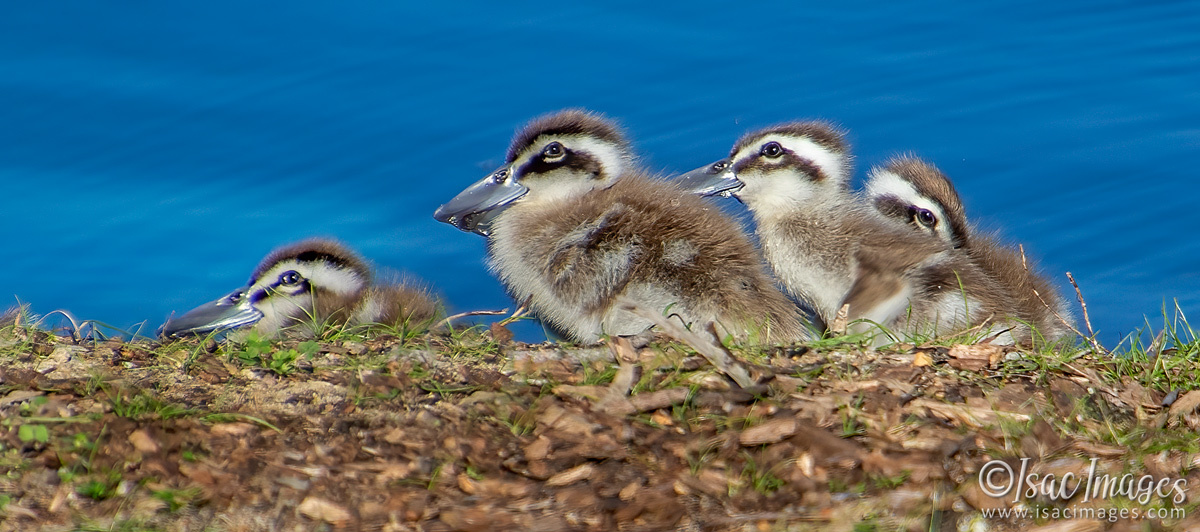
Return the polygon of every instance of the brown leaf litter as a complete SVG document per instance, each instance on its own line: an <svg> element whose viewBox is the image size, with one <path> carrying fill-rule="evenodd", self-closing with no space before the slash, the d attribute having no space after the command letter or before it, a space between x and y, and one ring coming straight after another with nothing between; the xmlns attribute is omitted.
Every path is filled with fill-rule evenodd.
<svg viewBox="0 0 1200 532"><path fill-rule="evenodd" d="M32 334L33 339L11 340L0 359L0 530L325 530L454 531L523 530L1086 530L1183 529L1200 526L1193 514L1146 520L984 518L984 509L1195 507L1186 502L1056 499L1040 492L1018 500L988 495L979 473L990 461L1040 476L1133 473L1200 483L1194 449L1183 442L1197 424L1198 391L1183 393L1166 409L1159 394L1131 380L1103 381L1103 360L1081 358L1052 371L1022 365L1022 353L992 345L921 346L891 351L781 347L758 352L755 365L717 343L704 348L718 371L685 345L662 340L640 348L623 339L599 348L523 344L485 334L466 348L439 336L405 341L392 337L320 342L315 355L286 375L237 360L236 349L186 341L165 346L114 341L79 345L55 336Z"/></svg>

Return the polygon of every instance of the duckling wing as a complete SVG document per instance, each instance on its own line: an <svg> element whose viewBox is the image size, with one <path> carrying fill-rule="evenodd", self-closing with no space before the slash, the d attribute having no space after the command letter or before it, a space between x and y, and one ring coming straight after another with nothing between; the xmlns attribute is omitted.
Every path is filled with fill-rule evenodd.
<svg viewBox="0 0 1200 532"><path fill-rule="evenodd" d="M858 277L843 300L843 305L849 305L848 317L851 321L862 319L878 324L888 326L894 318L902 314L908 306L911 288L897 272L877 268L872 264L860 264Z"/></svg>
<svg viewBox="0 0 1200 532"><path fill-rule="evenodd" d="M842 301L843 305L850 305L848 318L853 319L866 319L886 326L906 311L910 303L910 299L918 290L916 278L922 269L938 263L943 259L946 252L946 245L938 240L910 231L877 223L869 223L857 232L861 235L854 253L855 264L854 281Z"/></svg>
<svg viewBox="0 0 1200 532"><path fill-rule="evenodd" d="M550 284L558 297L578 302L585 309L593 310L602 307L627 285L642 251L639 239L622 230L622 221L628 214L628 207L620 202L612 204L595 216L584 219L555 242L546 257L546 273Z"/></svg>

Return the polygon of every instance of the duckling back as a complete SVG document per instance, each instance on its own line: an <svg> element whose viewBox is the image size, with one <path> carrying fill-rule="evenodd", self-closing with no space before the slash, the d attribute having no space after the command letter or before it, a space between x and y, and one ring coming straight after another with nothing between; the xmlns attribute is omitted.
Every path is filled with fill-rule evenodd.
<svg viewBox="0 0 1200 532"><path fill-rule="evenodd" d="M350 325L365 325L378 324L404 331L421 331L429 329L442 314L441 305L428 289L411 279L404 279L392 283L372 285L350 321Z"/></svg>

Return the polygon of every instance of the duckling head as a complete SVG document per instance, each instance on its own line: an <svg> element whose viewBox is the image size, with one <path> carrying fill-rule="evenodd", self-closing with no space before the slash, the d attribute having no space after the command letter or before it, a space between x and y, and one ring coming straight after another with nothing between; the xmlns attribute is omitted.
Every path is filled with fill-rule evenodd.
<svg viewBox="0 0 1200 532"><path fill-rule="evenodd" d="M683 188L705 196L719 195L736 197L752 210L793 207L798 204L837 200L848 194L851 158L843 133L830 124L819 122L794 122L771 127L744 135L732 148L729 157L684 174L677 181Z"/></svg>
<svg viewBox="0 0 1200 532"><path fill-rule="evenodd" d="M909 224L919 231L927 233L957 248L967 245L968 229L963 203L948 177L932 164L913 156L901 156L892 159L881 167L875 167L870 171L865 191L867 198L879 212L890 218Z"/></svg>
<svg viewBox="0 0 1200 532"><path fill-rule="evenodd" d="M556 203L584 194L595 189L608 187L633 166L633 156L628 142L615 124L601 115L573 108L534 119L516 134L508 150L505 164L437 209L434 218L463 230L489 235L493 220L505 209L517 202Z"/></svg>
<svg viewBox="0 0 1200 532"><path fill-rule="evenodd" d="M346 312L346 303L358 299L370 283L369 269L359 257L338 242L322 239L310 239L277 249L266 256L254 271L248 284L216 300L200 306L164 324L159 332L165 339L252 327L263 335L270 336L289 326L313 322L315 317L325 317L338 311Z"/></svg>

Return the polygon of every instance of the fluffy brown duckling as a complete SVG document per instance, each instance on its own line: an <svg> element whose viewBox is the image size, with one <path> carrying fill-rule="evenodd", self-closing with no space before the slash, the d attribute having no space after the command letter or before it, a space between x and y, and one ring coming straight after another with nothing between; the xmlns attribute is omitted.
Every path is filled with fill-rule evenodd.
<svg viewBox="0 0 1200 532"><path fill-rule="evenodd" d="M597 342L603 335L638 335L650 329L653 323L622 308L621 301L630 300L651 311L664 313L700 327L712 322L738 339L783 342L809 338L796 306L775 287L750 241L735 222L705 202L664 181L654 179L635 167L630 147L618 127L602 116L580 110L567 110L535 119L515 135L503 166L438 209L435 218L464 230L487 234L490 265L516 302L527 303L533 314L570 339L585 343Z"/></svg>
<svg viewBox="0 0 1200 532"><path fill-rule="evenodd" d="M414 329L427 329L440 312L439 303L427 290L413 283L373 284L371 270L363 259L338 241L314 238L284 246L269 253L255 269L247 286L168 321L160 328L160 335L167 339L232 330L230 337L237 338L255 330L262 338L288 335L313 338L328 324L367 325L377 324Z"/></svg>
<svg viewBox="0 0 1200 532"><path fill-rule="evenodd" d="M950 179L934 165L915 157L901 156L871 170L865 192L868 200L884 215L949 244L976 264L1004 289L1013 303L1011 316L1030 327L1021 327L1016 335L1017 342L1029 344L1036 337L1052 342L1073 334L1062 319L1069 319L1070 313L1065 302L1048 281L1028 267L1018 251L1000 244L994 237L979 234L968 223L964 205Z"/></svg>
<svg viewBox="0 0 1200 532"><path fill-rule="evenodd" d="M733 147L728 158L687 173L679 180L681 186L698 194L734 196L752 212L763 253L779 279L793 296L806 302L829 325L843 305L849 305L849 320L859 320L851 330L865 333L875 322L893 331L915 334L946 334L989 323L995 316L1004 316L1011 304L1002 290L972 262L952 252L946 243L897 226L860 200L850 191L851 155L842 131L822 122L792 122L745 134ZM876 335L876 343L883 343L886 337Z"/></svg>

